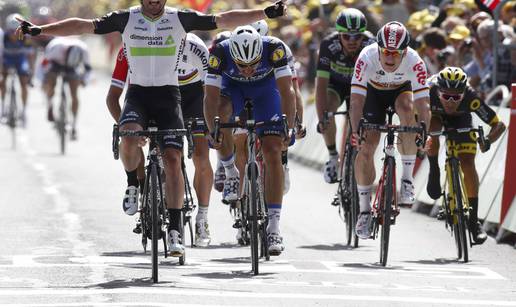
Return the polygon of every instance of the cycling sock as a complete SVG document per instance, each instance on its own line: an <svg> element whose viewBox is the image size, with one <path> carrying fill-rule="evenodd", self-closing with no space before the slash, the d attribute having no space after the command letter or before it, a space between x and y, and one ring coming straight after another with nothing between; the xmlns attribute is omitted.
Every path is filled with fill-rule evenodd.
<svg viewBox="0 0 516 307"><path fill-rule="evenodd" d="M279 234L280 232L279 228L279 224L281 213L282 204L268 204L268 218L267 233L274 233Z"/></svg>
<svg viewBox="0 0 516 307"><path fill-rule="evenodd" d="M371 208L370 204L371 192L372 185L363 186L357 184L357 190L359 197L360 212L370 212Z"/></svg>
<svg viewBox="0 0 516 307"><path fill-rule="evenodd" d="M217 158L217 168L216 169L222 168L223 166L221 159L222 158Z"/></svg>
<svg viewBox="0 0 516 307"><path fill-rule="evenodd" d="M334 144L330 145L327 145L327 147L330 157L330 159L333 159L338 157L338 153L336 149L336 145Z"/></svg>
<svg viewBox="0 0 516 307"><path fill-rule="evenodd" d="M196 217L196 223L197 223L201 220L207 221L208 219L208 208L210 207L203 205L199 204L198 211Z"/></svg>
<svg viewBox="0 0 516 307"><path fill-rule="evenodd" d="M403 171L401 179L410 181L412 184L413 180L413 172L415 164L416 159L416 155L401 155L401 159L403 166Z"/></svg>
<svg viewBox="0 0 516 307"><path fill-rule="evenodd" d="M282 165L286 165L288 162L288 152L286 149L285 151L282 151L281 155L282 153L281 159L282 157Z"/></svg>
<svg viewBox="0 0 516 307"><path fill-rule="evenodd" d="M139 186L139 182L137 176L137 171L136 169L132 171L127 171L126 169L127 179L128 186L133 186L137 187Z"/></svg>
<svg viewBox="0 0 516 307"><path fill-rule="evenodd" d="M428 155L429 164L430 168L430 172L432 172L439 171L438 156L432 156Z"/></svg>
<svg viewBox="0 0 516 307"><path fill-rule="evenodd" d="M469 205L470 207L470 216L469 221L470 219L470 224L473 225L478 222L478 197L470 197L472 198L468 198Z"/></svg>
<svg viewBox="0 0 516 307"><path fill-rule="evenodd" d="M167 209L169 214L170 219L170 223L168 229L169 233L171 230L175 230L181 233L180 228L181 230L181 227L182 209Z"/></svg>
<svg viewBox="0 0 516 307"><path fill-rule="evenodd" d="M235 166L234 160L234 156L232 153L232 155L225 159L221 159L221 162L224 167L226 175L226 177L238 177L238 171Z"/></svg>

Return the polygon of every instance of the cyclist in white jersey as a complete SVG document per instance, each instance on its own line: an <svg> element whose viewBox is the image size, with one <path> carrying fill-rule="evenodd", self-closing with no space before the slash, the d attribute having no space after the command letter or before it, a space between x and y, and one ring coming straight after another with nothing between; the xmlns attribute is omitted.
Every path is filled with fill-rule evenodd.
<svg viewBox="0 0 516 307"><path fill-rule="evenodd" d="M364 48L360 54L355 66L355 72L352 79L351 96L351 118L354 143L358 140L357 130L359 121L362 117L371 123L384 124L387 106L394 106L402 125L415 126L414 105L420 120L428 125L430 117L429 98L429 89L426 83L427 75L425 64L416 51L408 47L409 39L409 34L405 27L399 22L389 22L378 31L377 42ZM371 213L370 198L372 185L375 179L374 154L380 139L380 133L376 131L366 131L365 140L358 152L355 163L355 173L359 195L360 213L356 228L357 235L363 239L370 238L370 229ZM403 165L403 172L401 178L400 199L399 203L414 204L413 168L415 163L417 148L415 142L414 134L400 134L401 143L398 147L400 152Z"/></svg>
<svg viewBox="0 0 516 307"><path fill-rule="evenodd" d="M266 17L271 18L282 16L287 7L280 1L263 9L240 10L230 11L213 15L205 15L195 12L188 12L165 6L167 0L140 0L140 5L124 10L115 11L96 19L71 18L45 25L38 26L20 18L20 26L17 30L20 39L25 33L34 36L39 34L61 36L87 34L105 34L113 32L120 32L127 55L130 69L129 74L131 83L128 89L125 106L131 105L139 111L123 114L120 122L122 130L141 130L145 128L150 117L155 120L159 129L171 129L184 128L180 109L180 97L177 67L186 33L195 30L213 30L219 27L230 28L256 21ZM175 257L183 256L184 250L180 236L181 219L184 193L184 181L181 172L182 137L173 138L165 137L161 143L166 177L166 201L171 222L167 237L170 254ZM128 186L123 203L124 208L137 202L138 195L136 170L141 158L140 146L143 140L132 138L123 138L121 145L121 157L125 170L132 179L132 185Z"/></svg>
<svg viewBox="0 0 516 307"><path fill-rule="evenodd" d="M67 80L70 91L71 100L72 122L71 140L77 140L77 131L76 126L79 107L78 89L80 85L85 86L88 82L90 77L91 67L89 54L86 43L78 39L65 37L59 37L51 40L49 44L46 46L44 56L41 64L43 73L43 86L47 99L47 117L49 121L54 121L52 99L55 93L55 88L58 74L63 74L63 77Z"/></svg>
<svg viewBox="0 0 516 307"><path fill-rule="evenodd" d="M181 94L181 103L182 115L184 119L193 118L203 118L204 80L207 72L208 58L208 49L202 40L194 34L188 33L186 39L186 44L178 66L179 87ZM195 133L193 159L195 170L193 182L199 205L196 217L196 230L195 245L205 247L211 242L208 225L208 210L213 174L209 158L209 149L207 140L202 135L203 131L198 131L200 127L193 127ZM127 77L129 68L123 47L118 54L115 68L112 75L112 83L107 96L108 109L115 120L118 124L121 113L119 102ZM137 171L137 176L141 192L144 180L143 159L141 159ZM138 210L137 203L127 208L126 213L131 215ZM131 179L128 177L128 185Z"/></svg>

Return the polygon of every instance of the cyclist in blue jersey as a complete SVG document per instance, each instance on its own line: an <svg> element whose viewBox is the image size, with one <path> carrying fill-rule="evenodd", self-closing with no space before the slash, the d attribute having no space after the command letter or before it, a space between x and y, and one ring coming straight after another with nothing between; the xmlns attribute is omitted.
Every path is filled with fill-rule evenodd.
<svg viewBox="0 0 516 307"><path fill-rule="evenodd" d="M16 18L21 18L20 14L12 14L6 17L5 30L3 41L3 58L2 81L0 81L0 86L2 101L2 115L4 116L5 109L4 104L6 89L6 79L9 69L14 68L19 78L21 91L22 108L19 115L23 126L25 123L26 108L28 97L28 87L32 70L31 63L33 63L30 58L34 57L34 52L29 38L20 41L15 34L15 31L19 24Z"/></svg>
<svg viewBox="0 0 516 307"><path fill-rule="evenodd" d="M221 42L214 47L210 53L208 73L206 80L206 90L204 112L209 129L213 132L213 120L219 111L223 121L228 120L231 115L239 115L244 107L245 98L251 98L254 104L253 108L254 116L257 121L280 119L282 113L286 114L290 128L294 124L295 108L295 95L292 86L292 74L288 64L286 49L282 42L272 37L263 37L251 26L236 27L229 39ZM267 170L265 177L265 198L268 208L268 247L270 255L280 255L284 248L279 228L279 223L282 205L284 177L281 160L281 153L284 142L282 127L257 130L261 140L262 150ZM233 152L233 139L230 135L223 137L228 131L222 131L222 140L212 140L214 147L220 152L225 170L226 178L224 185L223 197L228 201L235 201L238 197L239 185L239 172L235 166ZM221 95L228 97L232 100L232 112L228 113L228 109L220 109Z"/></svg>

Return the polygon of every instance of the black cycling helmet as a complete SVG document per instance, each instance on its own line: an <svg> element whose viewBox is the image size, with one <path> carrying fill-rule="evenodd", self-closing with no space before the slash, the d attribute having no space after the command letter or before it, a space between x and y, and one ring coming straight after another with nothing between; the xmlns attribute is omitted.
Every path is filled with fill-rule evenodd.
<svg viewBox="0 0 516 307"><path fill-rule="evenodd" d="M367 26L367 22L365 16L362 12L357 9L353 8L348 8L341 11L337 17L335 27L338 32L349 33L362 33L366 31Z"/></svg>

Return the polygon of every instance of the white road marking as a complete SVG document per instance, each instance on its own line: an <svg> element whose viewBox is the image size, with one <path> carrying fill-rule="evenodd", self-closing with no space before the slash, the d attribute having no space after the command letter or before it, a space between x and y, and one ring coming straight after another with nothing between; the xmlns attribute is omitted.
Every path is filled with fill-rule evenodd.
<svg viewBox="0 0 516 307"><path fill-rule="evenodd" d="M58 296L78 297L96 295L111 295L122 294L133 295L137 294L156 295L170 295L175 297L180 296L186 297L190 296L236 298L275 299L316 300L356 301L363 302L379 302L384 303L388 302L401 303L419 303L457 305L479 305L483 306L487 305L498 306L516 306L516 302L512 301L496 300L450 299L446 298L403 296L392 296L352 295L326 294L288 293L275 293L259 292L255 293L238 291L200 290L165 288L132 287L130 288L108 289L34 289L12 290L0 290L0 296L14 296L18 297L41 296L49 296L54 299ZM82 305L95 305L91 303L85 303Z"/></svg>

